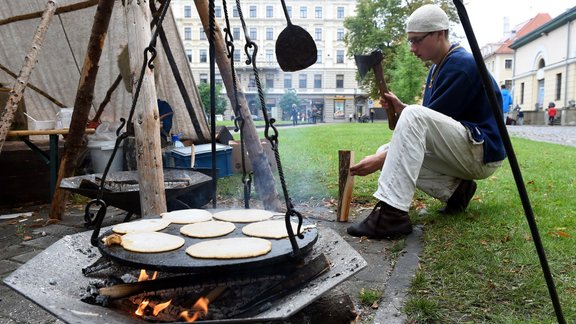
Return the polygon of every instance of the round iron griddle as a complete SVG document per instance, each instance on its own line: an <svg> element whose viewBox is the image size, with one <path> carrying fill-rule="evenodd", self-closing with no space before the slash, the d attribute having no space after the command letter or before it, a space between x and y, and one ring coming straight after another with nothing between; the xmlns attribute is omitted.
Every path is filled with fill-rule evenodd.
<svg viewBox="0 0 576 324"><path fill-rule="evenodd" d="M283 263L292 259L293 250L289 238L279 239L268 239L272 244L272 249L268 254L257 257L236 259L202 259L189 256L185 251L189 246L202 241L236 237L249 237L242 233L242 227L251 223L233 223L237 226L234 231L224 236L212 238L193 238L180 234L180 228L186 224L171 224L161 232L185 238L185 244L177 250L159 253L141 253L128 251L119 245L105 246L101 239L113 233L111 229L102 234L98 240L98 247L102 254L118 264L148 270L155 270L164 272L185 273L224 272L230 270L253 269ZM318 237L318 231L315 227L305 231L303 239L296 238L301 254L305 254L311 250ZM312 224L304 218L303 226Z"/></svg>

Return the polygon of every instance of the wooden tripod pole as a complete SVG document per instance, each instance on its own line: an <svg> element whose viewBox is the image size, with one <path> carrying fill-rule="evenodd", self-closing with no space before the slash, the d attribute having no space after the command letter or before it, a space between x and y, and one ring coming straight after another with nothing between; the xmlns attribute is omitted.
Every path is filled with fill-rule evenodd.
<svg viewBox="0 0 576 324"><path fill-rule="evenodd" d="M61 219L65 209L65 205L70 193L58 187L64 178L73 176L77 165L77 159L85 145L83 140L90 110L94 97L94 91L102 49L114 6L114 0L100 0L95 16L87 51L82 70L74 105L74 109L70 125L69 135L66 140L66 150L60 162L58 177L56 184L56 189L52 200L50 214L50 219Z"/></svg>
<svg viewBox="0 0 576 324"><path fill-rule="evenodd" d="M39 25L34 36L31 49L26 56L24 64L16 81L11 91L0 120L0 154L7 135L7 134L12 124L18 105L22 98L25 89L28 83L29 78L37 62L37 58L41 49L47 30L56 10L56 4L54 0L49 0Z"/></svg>

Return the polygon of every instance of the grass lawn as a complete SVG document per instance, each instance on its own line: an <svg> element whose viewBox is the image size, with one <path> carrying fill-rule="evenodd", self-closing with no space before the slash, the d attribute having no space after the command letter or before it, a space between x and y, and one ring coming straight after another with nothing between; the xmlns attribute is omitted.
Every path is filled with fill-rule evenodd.
<svg viewBox="0 0 576 324"><path fill-rule="evenodd" d="M421 267L414 279L405 310L410 320L416 323L476 322L524 323L553 323L556 319L515 183L508 162L491 177L478 182L478 190L466 213L449 217L439 215L436 211L441 203L420 193L415 196L418 208L426 208L427 212L411 211L412 222L424 225L424 251L421 257ZM576 320L576 213L573 207L576 200L576 175L573 168L576 157L576 148L512 138L514 146L565 316L568 322ZM344 123L299 128L279 127L279 148L290 195L296 203L313 199L336 199L338 188L338 149L354 150L357 162L365 155L371 154L392 136L385 123L364 124ZM371 193L375 190L378 174L355 178L354 201L358 203L375 203ZM240 177L236 175L219 182L219 194L239 196Z"/></svg>

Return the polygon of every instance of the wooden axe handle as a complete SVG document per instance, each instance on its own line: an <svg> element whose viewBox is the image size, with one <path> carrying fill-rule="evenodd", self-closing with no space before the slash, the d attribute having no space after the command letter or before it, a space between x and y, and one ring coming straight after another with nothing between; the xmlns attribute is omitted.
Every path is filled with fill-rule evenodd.
<svg viewBox="0 0 576 324"><path fill-rule="evenodd" d="M385 98L384 94L389 92L385 81L382 67L379 62L372 67L377 82L380 95ZM386 109L388 120L389 129L394 130L396 125L397 119L394 109L390 100L386 98L389 108Z"/></svg>

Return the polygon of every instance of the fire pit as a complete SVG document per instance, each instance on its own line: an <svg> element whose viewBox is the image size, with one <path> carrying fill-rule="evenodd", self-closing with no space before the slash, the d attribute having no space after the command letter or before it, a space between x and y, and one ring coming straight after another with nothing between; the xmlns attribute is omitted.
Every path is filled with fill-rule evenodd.
<svg viewBox="0 0 576 324"><path fill-rule="evenodd" d="M82 273L81 269L91 265L102 256L99 250L90 244L91 231L64 237L14 272L4 280L6 284L47 310L65 322L76 323L136 323L144 321L125 311L84 303L79 299L92 279L85 277ZM325 256L330 265L329 269L301 286L297 292L282 295L279 299L269 300L264 306L250 312L239 313L238 317L222 319L217 322L256 322L287 319L331 289L359 271L366 266L366 261L333 230L319 228L317 241L305 258L305 262L311 262L321 256ZM226 285L225 279L216 286ZM276 266L279 271L282 266Z"/></svg>

